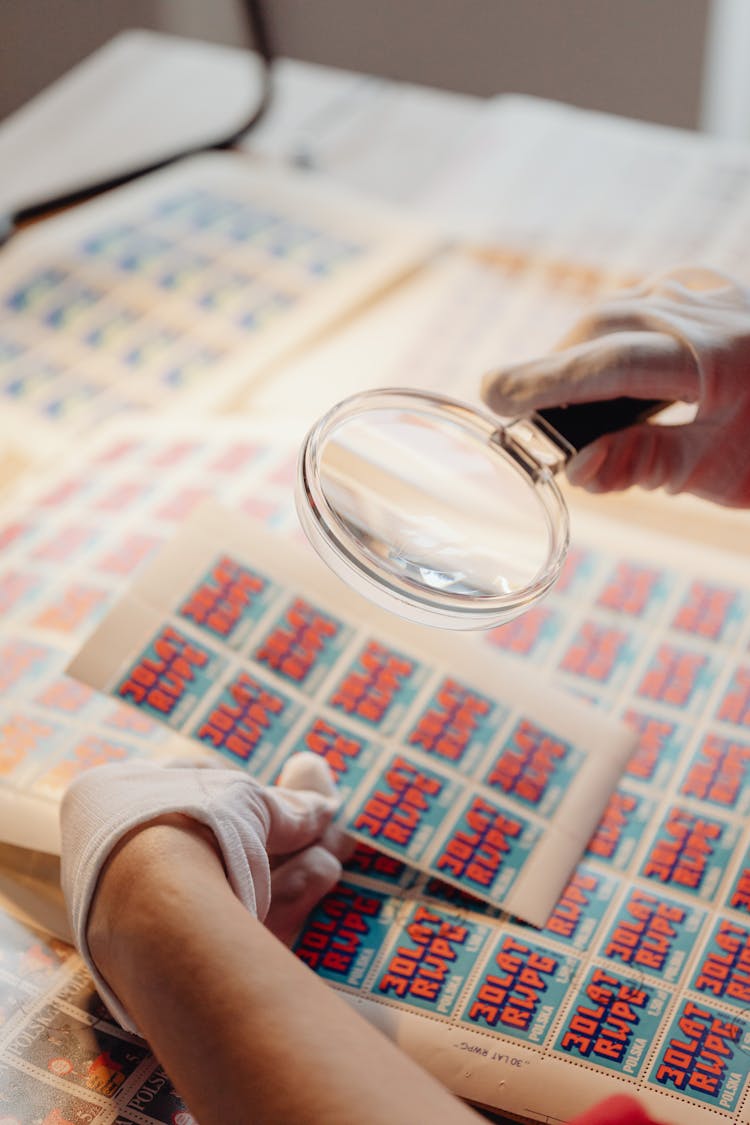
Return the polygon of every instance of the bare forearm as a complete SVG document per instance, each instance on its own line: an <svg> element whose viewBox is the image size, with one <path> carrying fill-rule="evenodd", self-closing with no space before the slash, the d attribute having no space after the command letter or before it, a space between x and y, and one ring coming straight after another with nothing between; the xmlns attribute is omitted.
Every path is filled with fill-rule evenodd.
<svg viewBox="0 0 750 1125"><path fill-rule="evenodd" d="M422 1121L445 1125L475 1122L479 1119L354 1012L278 942L233 896L211 843L172 822L144 830L117 852L102 877L89 934L92 951L101 971L128 1008L202 1125L244 1125L251 1118L258 1125L297 1122L307 1125L343 1125L355 1118L362 1125L392 1125Z"/></svg>

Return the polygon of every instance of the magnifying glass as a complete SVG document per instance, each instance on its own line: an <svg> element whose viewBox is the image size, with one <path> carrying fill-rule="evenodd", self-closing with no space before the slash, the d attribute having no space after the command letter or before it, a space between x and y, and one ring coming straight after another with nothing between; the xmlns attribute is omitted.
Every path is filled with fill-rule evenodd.
<svg viewBox="0 0 750 1125"><path fill-rule="evenodd" d="M626 398L547 409L503 424L494 414L442 395L395 388L365 392L345 399L323 415L306 435L298 461L296 504L301 526L320 557L347 584L379 606L417 623L462 630L493 628L523 613L545 595L561 573L569 542L569 513L555 477L574 453L598 437L641 421L669 405L661 401Z"/></svg>

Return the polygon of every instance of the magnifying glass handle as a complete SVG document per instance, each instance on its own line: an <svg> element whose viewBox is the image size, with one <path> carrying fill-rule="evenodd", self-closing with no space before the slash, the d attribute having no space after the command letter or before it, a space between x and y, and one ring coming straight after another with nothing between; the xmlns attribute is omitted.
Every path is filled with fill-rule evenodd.
<svg viewBox="0 0 750 1125"><path fill-rule="evenodd" d="M581 403L552 407L536 411L535 416L542 419L572 449L571 456L601 436L624 429L644 421L672 404L667 401L652 399L640 399L622 396L609 400Z"/></svg>

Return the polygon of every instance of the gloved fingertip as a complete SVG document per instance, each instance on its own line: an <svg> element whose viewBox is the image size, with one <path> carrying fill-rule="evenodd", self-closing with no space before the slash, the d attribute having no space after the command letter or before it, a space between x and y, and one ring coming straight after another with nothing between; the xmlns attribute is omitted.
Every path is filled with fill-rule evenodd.
<svg viewBox="0 0 750 1125"><path fill-rule="evenodd" d="M321 844L339 860L344 863L351 859L357 847L357 840L349 835L335 823L331 823L326 829L321 838Z"/></svg>
<svg viewBox="0 0 750 1125"><path fill-rule="evenodd" d="M483 376L480 386L481 399L493 410L501 414L508 414L515 413L512 406L513 398L513 387L514 383L512 370L491 371Z"/></svg>
<svg viewBox="0 0 750 1125"><path fill-rule="evenodd" d="M331 798L335 798L338 805L339 795L334 778L325 760L321 756L308 751L302 751L293 755L285 762L279 775L278 784L291 790L309 790Z"/></svg>
<svg viewBox="0 0 750 1125"><path fill-rule="evenodd" d="M275 869L272 875L272 889L270 909L265 919L266 926L282 942L291 943L310 912L337 884L342 874L342 866L337 858L320 845L313 845Z"/></svg>
<svg viewBox="0 0 750 1125"><path fill-rule="evenodd" d="M309 866L317 881L318 892L324 884L329 889L335 885L341 877L343 869L341 859L322 845L314 845L310 850Z"/></svg>
<svg viewBox="0 0 750 1125"><path fill-rule="evenodd" d="M338 882L342 872L342 865L338 858L321 845L312 845L306 849L279 866L271 874L271 904L278 906L286 902L299 902L303 895L317 899L321 897Z"/></svg>
<svg viewBox="0 0 750 1125"><path fill-rule="evenodd" d="M294 853L320 839L340 808L340 799L322 794L313 789L292 789L282 785L276 785L264 790L264 803L269 815L266 840L266 847L269 855L278 856Z"/></svg>
<svg viewBox="0 0 750 1125"><path fill-rule="evenodd" d="M503 375L503 371L491 371L484 374L481 380L480 387L480 391L482 398L486 401L488 397L496 390L498 384L502 385Z"/></svg>
<svg viewBox="0 0 750 1125"><path fill-rule="evenodd" d="M590 488L607 458L607 443L599 441L585 447L575 455L567 465L567 475L570 483L579 487Z"/></svg>

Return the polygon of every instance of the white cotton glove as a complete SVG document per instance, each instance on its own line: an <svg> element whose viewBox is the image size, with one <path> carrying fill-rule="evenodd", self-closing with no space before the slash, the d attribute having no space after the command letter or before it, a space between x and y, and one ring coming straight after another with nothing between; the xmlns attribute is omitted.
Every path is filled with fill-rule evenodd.
<svg viewBox="0 0 750 1125"><path fill-rule="evenodd" d="M699 268L675 270L615 296L579 323L550 356L486 375L481 389L485 402L501 415L515 416L557 405L606 400L620 396L697 403L694 421L674 426L643 423L593 441L570 461L567 471L570 482L596 492L627 488L636 484L649 489L663 487L670 492L686 491L728 506L750 507L750 290L712 270Z"/></svg>
<svg viewBox="0 0 750 1125"><path fill-rule="evenodd" d="M188 759L163 766L142 760L99 767L80 776L65 792L61 807L62 852L60 877L76 945L90 970L104 1003L126 1029L137 1030L95 966L86 940L89 912L101 869L119 841L135 828L169 813L181 813L208 827L217 839L229 883L242 904L283 940L290 940L316 902L334 886L341 874L341 862L334 852L345 848L345 837L330 823L340 804L324 760L308 753L294 757L305 760L286 767L285 786L263 787L239 770Z"/></svg>

